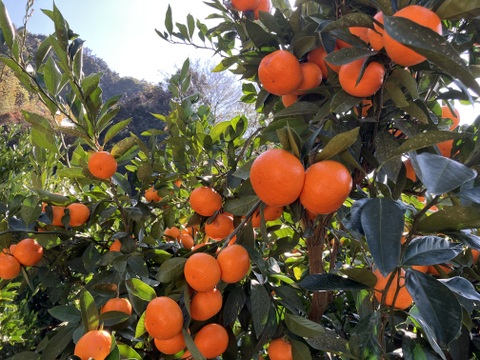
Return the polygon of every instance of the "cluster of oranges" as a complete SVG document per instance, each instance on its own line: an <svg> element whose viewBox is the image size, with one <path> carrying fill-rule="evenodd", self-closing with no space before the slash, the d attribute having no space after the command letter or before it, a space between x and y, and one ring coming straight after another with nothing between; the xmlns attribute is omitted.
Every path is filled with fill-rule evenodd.
<svg viewBox="0 0 480 360"><path fill-rule="evenodd" d="M332 213L340 208L349 195L352 188L352 178L348 169L341 163L331 160L320 161L309 166L306 171L299 159L284 149L271 149L264 152L253 161L250 172L250 180L253 188L258 197L268 206L281 207L289 205L299 198L306 210L315 215Z"/></svg>
<svg viewBox="0 0 480 360"><path fill-rule="evenodd" d="M85 205L81 203L73 203L67 206L51 205L52 215L52 225L58 227L64 227L62 219L65 215L65 210L68 210L69 218L68 226L73 227L78 227L84 225L88 220L90 216L90 212L89 208ZM42 211L46 211L47 204L43 204Z"/></svg>
<svg viewBox="0 0 480 360"><path fill-rule="evenodd" d="M260 12L269 12L271 8L270 0L231 0L231 4L233 9L237 11L241 11L244 12L248 11L252 11L255 19L259 19Z"/></svg>
<svg viewBox="0 0 480 360"><path fill-rule="evenodd" d="M35 266L40 262L43 256L43 247L35 240L31 238L26 238L15 244L10 245L8 252L5 248L0 254L0 279L9 280L16 278L19 274L21 270L21 266Z"/></svg>
<svg viewBox="0 0 480 360"><path fill-rule="evenodd" d="M275 95L282 96L282 101L285 107L289 106L296 102L298 97L308 90L318 87L324 79L328 79L328 68L338 74L338 80L343 90L354 97L367 97L376 93L382 86L385 75L385 68L383 64L371 57L358 59L341 66L336 66L325 61L328 52L322 47L318 47L307 54L305 61L300 61L290 52L286 50L276 50L264 57L259 64L258 73L259 80L265 90ZM395 63L404 67L414 66L426 60L424 56L393 39L392 35L383 29L383 12L378 12L374 17L375 22L372 29L364 27L349 27L349 32L359 38L362 42L370 45L373 50L378 51L384 49L388 57ZM405 18L441 34L442 28L440 18L432 11L422 6L416 5L410 5L396 12L393 16ZM353 45L337 38L334 51Z"/></svg>

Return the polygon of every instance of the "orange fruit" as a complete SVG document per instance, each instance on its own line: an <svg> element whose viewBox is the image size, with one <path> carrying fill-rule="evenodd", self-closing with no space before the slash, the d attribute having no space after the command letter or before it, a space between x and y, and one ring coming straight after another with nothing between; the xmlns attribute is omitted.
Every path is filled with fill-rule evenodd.
<svg viewBox="0 0 480 360"><path fill-rule="evenodd" d="M263 210L263 214L265 222L266 221L272 221L277 219L280 218L283 212L283 206L278 207L266 205ZM261 217L260 210L258 209L253 213L252 218L252 226L255 228L259 228L261 224Z"/></svg>
<svg viewBox="0 0 480 360"><path fill-rule="evenodd" d="M165 229L163 234L166 236L170 237L174 239L178 239L180 237L181 233L180 229L174 226L173 227Z"/></svg>
<svg viewBox="0 0 480 360"><path fill-rule="evenodd" d="M234 9L238 11L247 11L255 9L259 4L259 0L231 0L231 4L233 8Z"/></svg>
<svg viewBox="0 0 480 360"><path fill-rule="evenodd" d="M200 215L208 217L211 216L222 207L222 199L219 193L212 188L205 186L194 189L191 193L189 199L192 209Z"/></svg>
<svg viewBox="0 0 480 360"><path fill-rule="evenodd" d="M228 334L224 327L220 325L215 323L211 323L201 328L197 333L194 339L194 342L200 352L205 358L210 359L219 356L227 350L228 344L229 339Z"/></svg>
<svg viewBox="0 0 480 360"><path fill-rule="evenodd" d="M65 207L61 206L52 206L52 215L53 213L52 225L56 226L57 227L63 227L62 219L65 214L64 209L65 211Z"/></svg>
<svg viewBox="0 0 480 360"><path fill-rule="evenodd" d="M253 161L250 172L250 180L253 188L256 194L265 204L278 207L288 205L294 202L298 197L302 190L305 178L305 171L303 166L299 159L287 151L282 149L271 149L264 152Z"/></svg>
<svg viewBox="0 0 480 360"><path fill-rule="evenodd" d="M293 93L292 94L282 95L281 100L284 107L288 107L294 104L298 99L298 95L297 95Z"/></svg>
<svg viewBox="0 0 480 360"><path fill-rule="evenodd" d="M437 144L436 145L441 155L445 157L450 157L453 147L453 140L448 140Z"/></svg>
<svg viewBox="0 0 480 360"><path fill-rule="evenodd" d="M223 298L221 292L215 288L211 290L203 292L197 292L191 301L190 306L190 311L192 319L202 321L209 319L215 315L221 310L223 302Z"/></svg>
<svg viewBox="0 0 480 360"><path fill-rule="evenodd" d="M27 238L22 240L14 247L12 251L12 255L17 259L19 263L25 266L33 266L39 263L43 256L43 248L35 239Z"/></svg>
<svg viewBox="0 0 480 360"><path fill-rule="evenodd" d="M460 121L460 115L457 109L453 109L454 112L453 115L451 110L448 106L444 105L446 106L442 106L442 113L441 117L450 119L452 122L452 124L449 129L453 130L459 125Z"/></svg>
<svg viewBox="0 0 480 360"><path fill-rule="evenodd" d="M414 170L410 159L408 159L404 161L404 164L406 168L406 178L411 180L412 182L416 182L417 180L417 178Z"/></svg>
<svg viewBox="0 0 480 360"><path fill-rule="evenodd" d="M116 311L124 313L130 315L132 314L132 306L129 300L125 298L112 298L107 301L101 308L100 314L101 313L102 314L106 312L112 311Z"/></svg>
<svg viewBox="0 0 480 360"><path fill-rule="evenodd" d="M282 338L278 338L273 340L272 340L268 346L267 351L270 360L293 360L292 350L292 346L290 342Z"/></svg>
<svg viewBox="0 0 480 360"><path fill-rule="evenodd" d="M405 286L405 272L402 268L400 271L400 278L398 281L398 273L396 273L389 286L385 298L385 305L392 306L397 309L403 310L407 308L411 305L413 301L411 296ZM383 293L390 277L389 273L385 278L377 268L373 272L377 279L377 281L374 287L374 295L378 302L381 302Z"/></svg>
<svg viewBox="0 0 480 360"><path fill-rule="evenodd" d="M373 27L373 29L368 29L367 33L368 39L368 41L373 49L376 51L379 51L384 47L383 42L383 34L384 30L378 25L374 22ZM384 19L383 12L379 10L374 17L375 20L382 24L384 23Z"/></svg>
<svg viewBox="0 0 480 360"><path fill-rule="evenodd" d="M89 208L85 205L80 203L73 203L67 206L68 211L69 209L69 214L70 218L69 225L72 227L76 227L84 225L86 223L90 216L90 212Z"/></svg>
<svg viewBox="0 0 480 360"><path fill-rule="evenodd" d="M146 190L144 195L146 200L149 202L158 202L162 200L162 197L159 196L158 191L153 187L155 186L152 186Z"/></svg>
<svg viewBox="0 0 480 360"><path fill-rule="evenodd" d="M221 269L216 259L212 256L206 253L195 253L186 260L184 271L185 279L190 286L197 291L208 291L214 289L221 277Z"/></svg>
<svg viewBox="0 0 480 360"><path fill-rule="evenodd" d="M93 330L84 334L78 341L75 346L74 353L77 356L81 358L81 360L87 360L91 358L98 360L103 360L109 355L112 343L111 335L107 331L103 330Z"/></svg>
<svg viewBox="0 0 480 360"><path fill-rule="evenodd" d="M217 260L221 270L221 280L227 283L235 283L243 279L247 274L250 268L250 258L248 253L246 249L242 246L237 244L233 244L223 249L218 253Z"/></svg>
<svg viewBox="0 0 480 360"><path fill-rule="evenodd" d="M259 19L260 13L261 11L266 12L270 12L271 6L270 0L259 0L259 2L256 8L253 9L254 17L257 21Z"/></svg>
<svg viewBox="0 0 480 360"><path fill-rule="evenodd" d="M352 178L348 169L342 164L336 161L330 160L325 160L311 165L306 171L305 181L303 189L300 195L300 201L305 208L316 214L328 214L333 212L340 208L349 195L352 188Z"/></svg>
<svg viewBox="0 0 480 360"><path fill-rule="evenodd" d="M303 80L296 92L297 93L301 93L308 90L318 87L321 83L323 77L321 68L317 64L313 62L305 62L300 65L302 72L302 76Z"/></svg>
<svg viewBox="0 0 480 360"><path fill-rule="evenodd" d="M189 234L182 233L179 238L179 241L183 248L187 249L191 249L194 245L194 241L193 237Z"/></svg>
<svg viewBox="0 0 480 360"><path fill-rule="evenodd" d="M121 250L122 243L121 242L119 239L117 239L110 245L109 250L109 251L114 252L120 252Z"/></svg>
<svg viewBox="0 0 480 360"><path fill-rule="evenodd" d="M4 252L0 252L0 278L6 280L10 280L16 278L19 274L21 270L21 265L17 259L12 255Z"/></svg>
<svg viewBox="0 0 480 360"><path fill-rule="evenodd" d="M480 255L480 251L479 250L471 249L472 257L472 261L474 265L477 261Z"/></svg>
<svg viewBox="0 0 480 360"><path fill-rule="evenodd" d="M145 328L152 337L162 340L170 339L177 335L182 329L184 320L182 311L179 305L172 299L166 296L159 296L150 301L147 306L144 319Z"/></svg>
<svg viewBox="0 0 480 360"><path fill-rule="evenodd" d="M393 39L387 31L383 32L383 42L386 51L391 60L400 65L406 67L416 65L427 59L415 51L400 43ZM430 29L440 34L442 33L442 25L440 19L436 13L422 6L416 5L410 5L396 12L393 16L405 18Z"/></svg>
<svg viewBox="0 0 480 360"><path fill-rule="evenodd" d="M88 161L88 168L90 172L93 176L97 178L106 180L111 178L115 173L117 169L117 162L113 156L109 152L105 151L98 151L91 155Z"/></svg>
<svg viewBox="0 0 480 360"><path fill-rule="evenodd" d="M312 62L316 64L320 67L324 79L328 79L328 70L327 66L331 68L333 71L338 73L340 66L334 65L331 64L325 61L324 59L328 54L324 48L322 47L318 47L311 51L307 54L307 60L308 62ZM334 51L340 50L339 49L339 48L335 47Z"/></svg>
<svg viewBox="0 0 480 360"><path fill-rule="evenodd" d="M353 96L360 97L367 97L376 93L382 86L385 73L385 69L383 65L374 61L370 62L365 69L361 79L356 83L364 63L364 59L359 59L341 66L339 73L339 81L341 86L344 91Z"/></svg>
<svg viewBox="0 0 480 360"><path fill-rule="evenodd" d="M303 80L302 70L298 60L291 52L284 50L276 50L264 57L259 64L258 73L259 80L265 90L275 95L286 95L294 92L298 90Z"/></svg>
<svg viewBox="0 0 480 360"><path fill-rule="evenodd" d="M169 339L162 340L154 338L154 344L157 349L161 352L168 355L172 355L177 353L182 350L186 347L185 339L183 334L184 333L180 332L173 337Z"/></svg>
<svg viewBox="0 0 480 360"><path fill-rule="evenodd" d="M369 42L368 33L369 28L363 27L349 27L349 29L350 33L358 37L367 44ZM337 39L336 43L339 48L352 47L352 45L342 40L338 39Z"/></svg>
<svg viewBox="0 0 480 360"><path fill-rule="evenodd" d="M205 234L211 238L215 240L223 239L229 235L234 231L234 224L232 218L224 214L218 214L214 219L214 220L205 224Z"/></svg>
<svg viewBox="0 0 480 360"><path fill-rule="evenodd" d="M369 109L373 106L372 100L366 99L364 99L361 103L360 105L361 109L361 115L362 117L366 117L368 114ZM359 113L357 107L354 107L353 110L358 117L358 115Z"/></svg>

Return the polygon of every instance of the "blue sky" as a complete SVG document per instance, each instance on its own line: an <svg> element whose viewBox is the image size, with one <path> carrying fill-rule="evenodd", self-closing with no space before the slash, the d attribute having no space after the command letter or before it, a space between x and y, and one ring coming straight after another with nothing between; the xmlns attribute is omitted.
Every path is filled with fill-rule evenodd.
<svg viewBox="0 0 480 360"><path fill-rule="evenodd" d="M187 57L202 57L209 58L212 54L208 51L200 51L188 46L168 44L155 33L155 28L163 30L165 14L169 1L163 0L90 0L75 1L71 0L56 0L55 4L60 10L72 29L85 41L85 45L92 50L93 54L105 60L110 68L117 72L122 76L131 76L153 82L159 82L164 78L163 74L170 73L175 69L175 65L180 66ZM188 13L199 19L208 23L205 19L212 9L199 0L171 1L174 20L178 22L184 23ZM49 34L53 32L53 23L40 9L53 9L53 0L36 0L34 4L34 12L27 26L32 33ZM12 21L17 27L22 25L25 12L26 0L3 0Z"/></svg>

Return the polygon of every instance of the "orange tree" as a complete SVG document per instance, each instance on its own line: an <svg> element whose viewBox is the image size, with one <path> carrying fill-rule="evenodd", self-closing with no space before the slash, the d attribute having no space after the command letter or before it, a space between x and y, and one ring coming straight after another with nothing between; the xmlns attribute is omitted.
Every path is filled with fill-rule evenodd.
<svg viewBox="0 0 480 360"><path fill-rule="evenodd" d="M111 141L132 119L116 119L119 96L103 100L99 74L82 73L82 41L55 6L43 12L51 18L56 30L40 46L32 59L22 53L25 33L14 29L0 0L0 39L4 50L0 60L14 71L21 83L44 103L51 116L26 111L22 113L30 126L31 153L23 174L2 195L0 244L2 269L7 275L0 283L1 294L10 300L2 319L0 350L4 358L37 359L210 358L238 359L383 358L476 358L478 354L477 290L480 216L478 118L459 128L442 107L452 108L454 99L474 103L480 90L475 78L479 68L477 4L451 0L413 3L404 1L298 1L294 9L285 1L236 1L235 6L215 0L206 3L216 11L210 16L218 22L211 28L189 15L185 24L174 22L170 7L165 15L165 29L156 31L163 40L210 48L224 57L215 71L231 70L244 80L242 101L254 104L263 117L258 128L251 128L243 115L218 124L198 94L191 94L188 59L169 83L171 113L152 115L165 123L164 131L148 130L145 141L132 134L114 145ZM29 237L42 247L42 259L35 265L19 263L14 246ZM86 221L72 222L71 203L88 205ZM122 306L106 312L104 305L115 298ZM31 314L11 316L11 309L28 309ZM69 127L58 126L58 116L70 120ZM17 333L13 324L20 326L33 334ZM20 275L12 278L12 268L20 264ZM102 150L103 161L92 162Z"/></svg>

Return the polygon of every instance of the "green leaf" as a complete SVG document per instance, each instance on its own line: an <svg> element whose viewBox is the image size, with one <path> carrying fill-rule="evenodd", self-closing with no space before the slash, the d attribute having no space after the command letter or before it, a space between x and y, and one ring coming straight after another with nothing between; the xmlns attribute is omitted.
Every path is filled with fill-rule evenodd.
<svg viewBox="0 0 480 360"><path fill-rule="evenodd" d="M40 358L42 360L46 360L57 359L58 357L66 348L72 341L72 338L75 328L71 326L65 327L60 327L60 330L52 337L48 341L44 349Z"/></svg>
<svg viewBox="0 0 480 360"><path fill-rule="evenodd" d="M335 274L326 273L324 274L311 274L306 276L296 284L304 289L311 291L326 290L354 290L365 289L369 287L364 284L358 282Z"/></svg>
<svg viewBox="0 0 480 360"><path fill-rule="evenodd" d="M458 230L476 228L480 227L480 210L472 207L452 206L442 210L438 211L422 219L418 224L418 231L425 233L434 233L446 230Z"/></svg>
<svg viewBox="0 0 480 360"><path fill-rule="evenodd" d="M342 90L337 91L331 99L330 106L330 111L336 113L341 113L349 111L352 107L359 103L360 99L349 94Z"/></svg>
<svg viewBox="0 0 480 360"><path fill-rule="evenodd" d="M307 338L306 341L312 348L323 351L327 353L331 353L340 354L347 358L353 358L348 347L348 341L342 338L333 331L325 329L324 333L320 336L311 338Z"/></svg>
<svg viewBox="0 0 480 360"><path fill-rule="evenodd" d="M315 157L315 161L320 161L328 159L346 150L350 147L357 141L359 133L360 127L353 128L354 129L335 135L326 145L322 150L319 155Z"/></svg>
<svg viewBox="0 0 480 360"><path fill-rule="evenodd" d="M269 311L271 304L270 296L265 287L256 280L252 280L250 287L251 310L253 326L255 333L258 339L260 337L267 323Z"/></svg>
<svg viewBox="0 0 480 360"><path fill-rule="evenodd" d="M21 111L26 121L32 125L31 136L34 143L39 146L47 149L55 153L57 152L55 134L49 122L46 118L41 115L33 113L26 111Z"/></svg>
<svg viewBox="0 0 480 360"><path fill-rule="evenodd" d="M230 200L225 201L224 206L224 210L236 216L241 216L247 214L250 209L259 201L258 197L255 195L246 195L236 199Z"/></svg>
<svg viewBox="0 0 480 360"><path fill-rule="evenodd" d="M439 279L439 281L449 288L453 292L459 296L466 299L474 301L480 301L480 295L474 286L471 282L464 278L459 276L456 276L451 278L445 279Z"/></svg>
<svg viewBox="0 0 480 360"><path fill-rule="evenodd" d="M133 278L135 279L130 279L126 281L126 283L127 289L130 294L139 298L145 301L150 301L155 298L157 297L157 296L154 289L147 284L140 280Z"/></svg>
<svg viewBox="0 0 480 360"><path fill-rule="evenodd" d="M140 354L131 347L124 344L117 344L118 349L120 354L123 358L139 360L142 360L143 358Z"/></svg>
<svg viewBox="0 0 480 360"><path fill-rule="evenodd" d="M96 305L95 304L93 296L88 291L84 289L80 295L80 306L81 312L82 322L86 330L89 331L98 329L99 323L99 313Z"/></svg>
<svg viewBox="0 0 480 360"><path fill-rule="evenodd" d="M374 311L369 314L358 322L352 332L348 343L350 352L359 359L370 359L368 360L380 359L383 352L382 347L379 342L380 326L382 318L382 311Z"/></svg>
<svg viewBox="0 0 480 360"><path fill-rule="evenodd" d="M297 102L290 106L275 113L275 119L284 117L307 116L313 116L320 110L319 106L311 102L299 101L301 102Z"/></svg>
<svg viewBox="0 0 480 360"><path fill-rule="evenodd" d="M431 62L453 77L458 79L466 86L472 89L478 94L480 94L480 86L475 80L473 75L463 60L451 44L433 30L422 26L408 19L394 16L384 16L384 31L388 33L393 39L411 48L420 54L424 56Z"/></svg>
<svg viewBox="0 0 480 360"><path fill-rule="evenodd" d="M166 260L161 265L155 278L162 283L168 283L173 282L179 277L183 274L183 271L186 260L185 258L177 257Z"/></svg>
<svg viewBox="0 0 480 360"><path fill-rule="evenodd" d="M53 5L53 18L55 29L55 35L62 47L62 52L66 52L68 45L69 36L68 31L68 25L66 21L61 13L57 7L55 3Z"/></svg>
<svg viewBox="0 0 480 360"><path fill-rule="evenodd" d="M73 306L69 305L62 305L60 306L56 306L52 308L48 309L49 314L55 318L63 322L73 322L75 323L80 321L81 319L81 313L78 309Z"/></svg>
<svg viewBox="0 0 480 360"><path fill-rule="evenodd" d="M422 153L415 156L411 157L411 162L417 176L422 182L431 195L440 195L451 191L459 187L465 183L475 178L477 174L476 170L471 169L456 161L445 157L428 153Z"/></svg>
<svg viewBox="0 0 480 360"><path fill-rule="evenodd" d="M172 14L172 10L170 4L169 4L166 12L165 19L165 27L169 34L172 34L173 30Z"/></svg>
<svg viewBox="0 0 480 360"><path fill-rule="evenodd" d="M120 324L128 320L129 316L129 315L123 312L117 311L109 311L100 315L100 323L104 325L105 326L112 326Z"/></svg>
<svg viewBox="0 0 480 360"><path fill-rule="evenodd" d="M117 158L121 157L123 155L129 151L136 146L136 138L135 136L131 136L123 139L114 145L111 151L111 154Z"/></svg>
<svg viewBox="0 0 480 360"><path fill-rule="evenodd" d="M348 48L343 48L337 51L332 52L325 57L325 61L334 65L344 65L352 62L356 60L361 59L372 56L377 52L373 52L369 49L357 47L346 47Z"/></svg>
<svg viewBox="0 0 480 360"><path fill-rule="evenodd" d="M61 91L60 84L62 79L62 75L60 71L52 57L49 57L43 69L44 71L44 77L45 85L48 91L55 97L58 93L60 89Z"/></svg>
<svg viewBox="0 0 480 360"><path fill-rule="evenodd" d="M387 276L398 264L401 250L400 241L404 228L404 216L403 212L397 204L392 200L384 198L375 198L368 201L362 208L361 215L361 224L366 236L367 243L375 263L383 276Z"/></svg>
<svg viewBox="0 0 480 360"><path fill-rule="evenodd" d="M439 7L436 11L437 15L443 20L462 19L478 19L480 16L480 0L465 0L461 1L455 0L445 0Z"/></svg>
<svg viewBox="0 0 480 360"><path fill-rule="evenodd" d="M405 251L402 264L407 266L414 265L429 265L440 264L451 260L464 250L461 245L453 243L439 236L425 236L415 238L410 242Z"/></svg>
<svg viewBox="0 0 480 360"><path fill-rule="evenodd" d="M278 47L278 43L273 36L258 24L250 20L246 20L245 24L246 30L251 41L252 41L256 48L260 49L266 47Z"/></svg>
<svg viewBox="0 0 480 360"><path fill-rule="evenodd" d="M222 311L224 319L224 325L230 325L234 323L243 307L244 307L247 299L247 296L242 286L236 286L232 291L228 293L228 295L224 301L224 305Z"/></svg>
<svg viewBox="0 0 480 360"><path fill-rule="evenodd" d="M145 312L143 312L137 323L136 327L135 328L135 338L139 338L144 334L147 332L145 328L145 322L144 324L145 316Z"/></svg>
<svg viewBox="0 0 480 360"><path fill-rule="evenodd" d="M407 269L406 276L406 286L415 303L421 317L432 331L436 341L438 342L440 346L446 348L450 342L458 336L460 332L462 324L462 309L456 297L449 288L431 276L411 269Z"/></svg>
<svg viewBox="0 0 480 360"><path fill-rule="evenodd" d="M290 340L292 347L292 353L293 359L310 360L312 359L312 356L309 347L304 343L297 340L291 339Z"/></svg>
<svg viewBox="0 0 480 360"><path fill-rule="evenodd" d="M13 43L15 38L15 29L12 22L11 21L8 13L3 1L0 1L0 29L3 37L7 45L10 49L13 47Z"/></svg>
<svg viewBox="0 0 480 360"><path fill-rule="evenodd" d="M287 327L292 333L301 337L313 338L314 337L320 336L326 332L325 328L321 325L307 318L301 316L290 314L285 314L284 321Z"/></svg>
<svg viewBox="0 0 480 360"><path fill-rule="evenodd" d="M133 118L129 118L127 119L119 122L110 127L105 135L104 141L104 145L105 144L113 138L122 130L129 125L132 119Z"/></svg>

